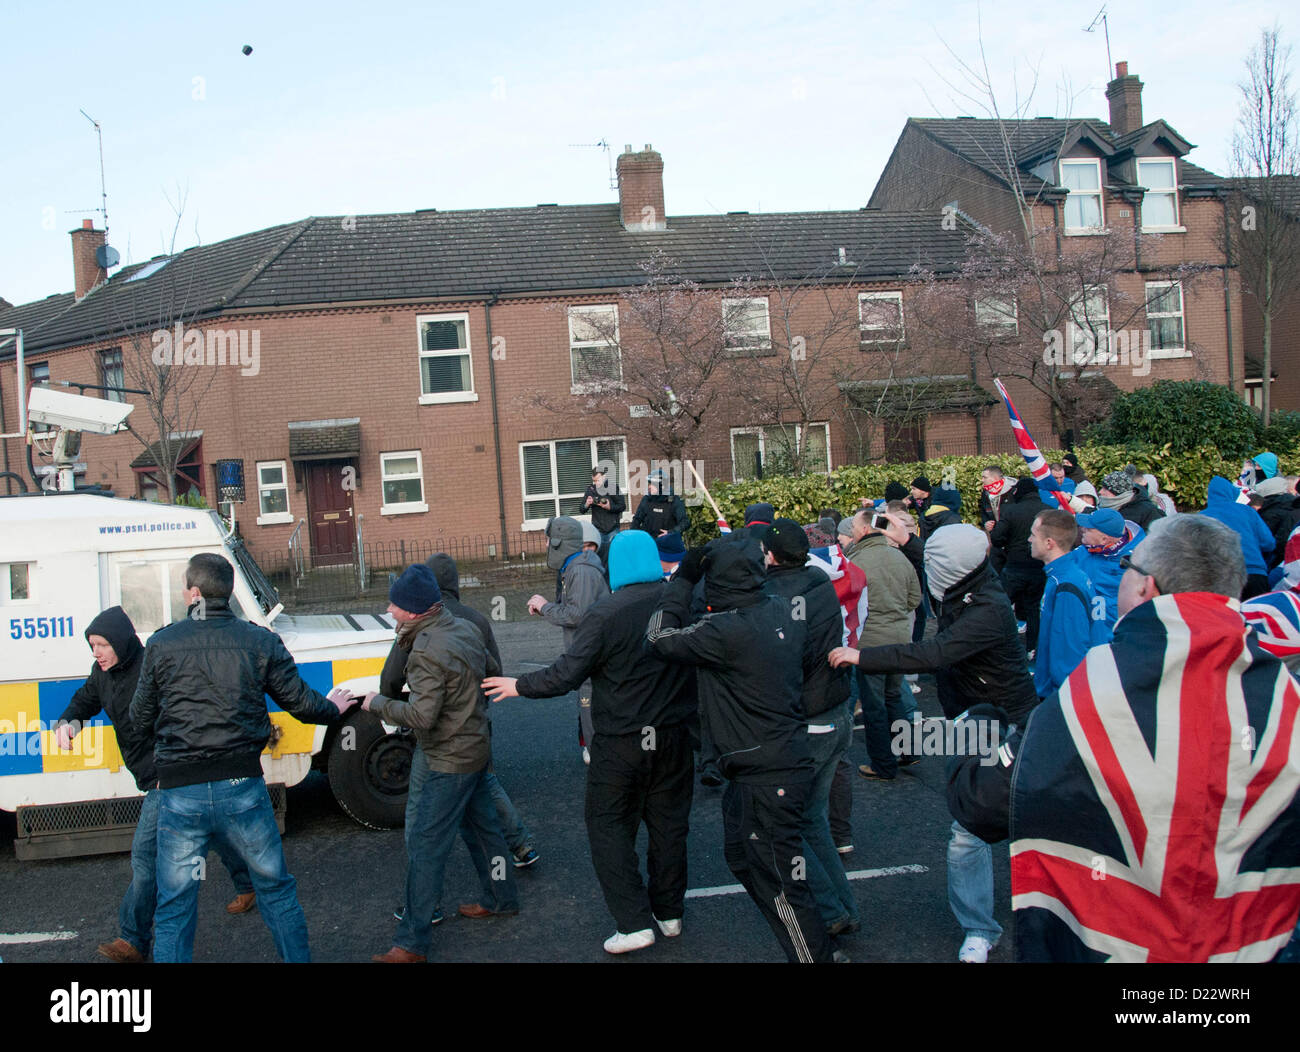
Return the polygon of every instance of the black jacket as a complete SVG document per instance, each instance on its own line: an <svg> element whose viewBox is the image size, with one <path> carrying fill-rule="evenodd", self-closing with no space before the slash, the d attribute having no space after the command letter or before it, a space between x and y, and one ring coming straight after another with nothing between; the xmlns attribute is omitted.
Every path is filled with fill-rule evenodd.
<svg viewBox="0 0 1300 1052"><path fill-rule="evenodd" d="M91 635L101 636L113 647L118 659L117 665L104 672L95 661L88 679L73 695L58 721L59 725L72 721L84 725L102 709L114 726L118 748L139 789L146 791L157 782L152 736L139 734L130 721L129 711L140 673L144 651L129 617L119 605L100 613L91 621L85 633L88 642Z"/></svg>
<svg viewBox="0 0 1300 1052"><path fill-rule="evenodd" d="M442 604L454 617L471 622L478 629L486 644L491 660L501 667L500 651L489 620L484 615L460 602L458 568L454 558L444 553L435 553L425 563L433 570L442 595ZM395 640L380 675L379 693L391 698L405 700L409 698L406 682L406 668L411 652L399 646Z"/></svg>
<svg viewBox="0 0 1300 1052"><path fill-rule="evenodd" d="M189 608L191 615L151 635L129 715L137 735L153 735L159 788L262 775L260 756L272 732L264 694L301 722L326 724L337 721L339 714L333 703L303 682L292 657L277 634L236 618L225 599L207 599Z"/></svg>
<svg viewBox="0 0 1300 1052"><path fill-rule="evenodd" d="M982 704L971 708L964 721L975 726L974 740L988 742L996 751L995 761L987 764L979 753L964 752L951 756L946 763L947 790L946 795L950 813L966 829L988 843L999 843L1010 836L1010 794L1015 760L1023 735L1023 727L1012 724L1004 710L989 704ZM970 740L971 731L963 729L963 740Z"/></svg>
<svg viewBox="0 0 1300 1052"><path fill-rule="evenodd" d="M520 695L533 698L555 697L577 689L588 676L592 681L591 716L596 735L641 735L646 728L664 729L689 721L695 710L692 670L687 666L664 658L643 648L646 626L658 606L666 586L660 581L630 584L597 601L579 625L567 650L548 667L519 676L516 687Z"/></svg>
<svg viewBox="0 0 1300 1052"><path fill-rule="evenodd" d="M1136 487L1139 491L1137 496L1131 501L1117 509L1124 518L1137 524L1147 531L1152 522L1165 517L1164 511L1157 506L1146 496L1144 487Z"/></svg>
<svg viewBox="0 0 1300 1052"><path fill-rule="evenodd" d="M810 720L827 712L844 703L849 693L848 668L832 669L827 659L830 650L843 645L844 631L843 615L832 582L820 568L806 566L798 567L772 566L767 571L765 590L782 598L791 607L792 615L807 621L803 661L803 704L805 713Z"/></svg>
<svg viewBox="0 0 1300 1052"><path fill-rule="evenodd" d="M1284 560L1286 542L1291 533L1300 522L1300 499L1289 493L1271 495L1265 498L1259 513L1274 538L1275 543L1273 551L1266 556L1266 562L1269 569L1276 567Z"/></svg>
<svg viewBox="0 0 1300 1052"><path fill-rule="evenodd" d="M1042 572L1042 564L1031 556L1029 546L1029 537L1034 519L1045 507L1038 488L1032 478L1021 478L1012 492L1010 503L1004 502L1000 510L1000 517L990 534L990 541L993 546L1006 552L1006 567L1013 570Z"/></svg>
<svg viewBox="0 0 1300 1052"><path fill-rule="evenodd" d="M683 499L677 495L659 493L647 495L641 498L633 517L631 528L644 530L656 538L661 532L678 531L684 536L689 526L689 519Z"/></svg>
<svg viewBox="0 0 1300 1052"><path fill-rule="evenodd" d="M701 724L716 750L723 775L730 780L769 785L811 777L812 767L806 741L806 719L802 699L805 622L792 620L789 603L763 591L763 577L739 545L722 545L705 560L705 595L710 612L693 624L689 623L692 583L676 575L669 583L646 631L646 640L655 652L672 661L696 666Z"/></svg>
<svg viewBox="0 0 1300 1052"><path fill-rule="evenodd" d="M858 665L863 673L908 672L935 672L940 704L949 719L981 701L1000 705L1014 721L1021 722L1039 701L1028 672L1011 605L987 560L946 592L942 602L936 603L937 634L918 643L886 645L861 650Z"/></svg>
<svg viewBox="0 0 1300 1052"><path fill-rule="evenodd" d="M598 492L595 484L589 484L584 492L584 506L586 497L592 497L592 505L584 507L583 511L590 513L592 525L602 533L617 531L620 527L621 517L626 507L625 497L618 492L616 485L607 480L605 485L606 493ZM599 506L597 502L604 499L608 499L610 506L608 510Z"/></svg>

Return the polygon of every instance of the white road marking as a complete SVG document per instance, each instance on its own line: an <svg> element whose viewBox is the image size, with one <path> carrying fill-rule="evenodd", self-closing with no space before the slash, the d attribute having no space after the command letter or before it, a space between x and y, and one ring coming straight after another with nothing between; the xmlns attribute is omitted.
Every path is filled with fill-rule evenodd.
<svg viewBox="0 0 1300 1052"><path fill-rule="evenodd" d="M845 874L849 880L864 879L910 874L928 873L928 867L918 864L908 864L900 866L888 867L876 869L850 871ZM687 890L685 898L697 898L742 893L746 892L742 884L733 884L713 887Z"/></svg>
<svg viewBox="0 0 1300 1052"><path fill-rule="evenodd" d="M78 933L73 931L57 931L55 932L43 932L0 934L0 945L38 943L69 940L78 938Z"/></svg>

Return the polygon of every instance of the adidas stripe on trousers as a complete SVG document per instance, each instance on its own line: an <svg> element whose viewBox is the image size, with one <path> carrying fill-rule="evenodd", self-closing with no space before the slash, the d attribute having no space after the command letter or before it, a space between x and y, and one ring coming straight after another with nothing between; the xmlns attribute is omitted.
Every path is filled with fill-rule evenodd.
<svg viewBox="0 0 1300 1052"><path fill-rule="evenodd" d="M729 781L722 800L725 835L725 858L730 868L762 913L791 963L830 963L833 947L805 874L801 828L809 782L805 780L778 785L759 785Z"/></svg>

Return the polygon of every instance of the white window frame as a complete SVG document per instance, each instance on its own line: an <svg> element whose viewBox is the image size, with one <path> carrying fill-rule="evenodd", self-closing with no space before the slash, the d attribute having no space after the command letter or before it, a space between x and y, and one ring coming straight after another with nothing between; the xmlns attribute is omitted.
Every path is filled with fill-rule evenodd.
<svg viewBox="0 0 1300 1052"><path fill-rule="evenodd" d="M1187 348L1186 314L1185 289L1180 281L1145 282L1144 293L1144 308L1148 322L1148 333L1150 318L1159 318L1178 317L1182 323L1182 333L1183 339L1181 347L1157 349L1152 345L1147 355L1151 359L1166 359L1192 357L1191 353ZM1150 290L1157 288L1167 288L1176 285L1179 289L1179 312L1159 312L1152 314L1147 306L1150 301Z"/></svg>
<svg viewBox="0 0 1300 1052"><path fill-rule="evenodd" d="M258 526L293 523L294 519L291 509L289 490L289 474L286 460L278 461L256 462L255 467L258 508L259 513L255 521ZM272 491L278 489L284 489L286 510L281 513L262 513L261 497L264 491ZM277 468L281 470L281 483L277 485L264 484L262 478L262 468Z"/></svg>
<svg viewBox="0 0 1300 1052"><path fill-rule="evenodd" d="M736 435L745 434L757 435L759 440L759 453L766 463L766 431L771 425L763 426L736 427L731 428L729 442L733 483L751 477L737 473L734 443ZM823 429L825 436L826 466L826 474L830 473L830 439L828 422L813 422L808 425L810 430L816 428ZM802 425L795 423L780 426L794 427L795 432L795 442L800 449L804 446L804 437L802 433Z"/></svg>
<svg viewBox="0 0 1300 1052"><path fill-rule="evenodd" d="M901 344L905 342L905 322L902 292L901 291L871 292L859 293L858 299L859 311L859 331L861 344ZM868 334L891 332L883 326L865 324L863 317L863 304L868 301L887 301L896 302L898 309L898 325L897 336L876 337Z"/></svg>
<svg viewBox="0 0 1300 1052"><path fill-rule="evenodd" d="M722 298L722 305L725 348L730 353L741 355L770 351L772 346L771 335L770 308L768 297L756 297ZM763 317L762 332L756 327L747 331L732 330L728 325L729 316L733 319L738 313L746 311L749 306L761 304Z"/></svg>
<svg viewBox="0 0 1300 1052"><path fill-rule="evenodd" d="M420 405L472 402L480 400L475 388L473 367L471 327L467 311L438 314L418 315L416 319L417 330L419 397L418 401ZM454 357L464 356L468 360L469 391L438 393L425 393L423 386L424 379L423 362L427 358ZM442 321L463 321L465 326L465 347L460 349L436 351L425 351L423 335L426 323Z"/></svg>
<svg viewBox="0 0 1300 1052"><path fill-rule="evenodd" d="M1014 295L1010 297L992 296L976 298L974 302L974 311L976 326L982 333L992 336L1018 336L1018 300ZM981 308L985 317L981 320ZM1009 313L1005 308L1009 305Z"/></svg>
<svg viewBox="0 0 1300 1052"><path fill-rule="evenodd" d="M598 442L622 442L622 464L616 466L616 477L621 467L624 476L622 480L614 477L620 492L626 499L627 440L625 435L603 435L587 438L580 436L519 442L519 461L521 492L521 514L527 515L525 508L530 501L552 500L555 514L559 515L559 501L563 498L581 495L577 493L559 493L558 488L558 468L556 456L556 447L559 442L584 441L590 442L591 458L593 466L599 462L597 454ZM530 494L526 492L526 465L524 452L527 447L544 446L549 447L550 481L554 489L548 493ZM544 530L551 516L541 518L523 518L520 529L524 531ZM620 521L629 522L632 514L626 506ZM573 517L588 517L587 513Z"/></svg>
<svg viewBox="0 0 1300 1052"><path fill-rule="evenodd" d="M380 515L385 516L425 512L429 510L426 498L425 480L423 474L422 452L418 450L380 452L380 490L381 504ZM417 502L403 502L388 505L384 492L384 482L405 480L411 478L419 478L421 487L421 500ZM399 474L390 477L385 470L388 459L411 458L416 458L416 472Z"/></svg>
<svg viewBox="0 0 1300 1052"><path fill-rule="evenodd" d="M1070 315L1076 327L1076 334L1083 334L1085 339L1093 337L1093 329L1087 314L1087 300L1094 295L1100 295L1105 308L1103 323L1099 326L1102 336L1086 360L1080 361L1077 356L1077 346L1073 341L1068 351L1068 363L1076 367L1091 364L1109 364L1114 342L1110 339L1110 322L1108 286L1103 284L1085 287L1081 303L1077 300L1070 307ZM1076 304L1083 310L1082 315L1076 312Z"/></svg>
<svg viewBox="0 0 1300 1052"><path fill-rule="evenodd" d="M1066 166L1092 166L1097 174L1097 191L1068 189L1067 200L1069 196L1096 197L1099 208L1099 221L1097 226L1081 227L1072 227L1068 225L1068 211L1067 202L1062 202L1062 222L1064 234L1068 236L1093 236L1105 233L1105 212L1104 191L1105 187L1100 159L1092 158L1074 158L1060 160L1061 185L1066 186L1065 172Z"/></svg>
<svg viewBox="0 0 1300 1052"><path fill-rule="evenodd" d="M573 306L568 308L569 350L571 381L570 393L575 395L579 395L607 389L609 385L614 385L619 389L624 389L619 334L618 308L616 304L591 305ZM576 375L574 349L589 348L612 348L615 354L618 371L617 377L600 380L579 381ZM614 338L612 343L606 340L579 340L574 336L573 321L575 315L613 312L614 330Z"/></svg>
<svg viewBox="0 0 1300 1052"><path fill-rule="evenodd" d="M9 562L0 563L0 606L28 606L37 604L37 597L35 585L35 577L37 565L37 560L16 560ZM15 565L25 565L29 568L27 573L28 583L28 598L13 599L11 592L11 567Z"/></svg>
<svg viewBox="0 0 1300 1052"><path fill-rule="evenodd" d="M25 363L25 369L29 387L39 385L48 388L51 384L49 363L48 359ZM37 379L35 373L37 369L43 370L44 375L43 379Z"/></svg>
<svg viewBox="0 0 1300 1052"><path fill-rule="evenodd" d="M1186 232L1186 228L1181 223L1177 177L1176 158L1149 158L1137 160L1137 182L1142 186L1146 185L1142 172L1143 166L1169 166L1171 190L1146 191L1140 206L1140 216L1148 198L1152 196L1167 196L1173 199L1174 225L1147 225L1144 218L1141 219L1141 231L1146 232Z"/></svg>

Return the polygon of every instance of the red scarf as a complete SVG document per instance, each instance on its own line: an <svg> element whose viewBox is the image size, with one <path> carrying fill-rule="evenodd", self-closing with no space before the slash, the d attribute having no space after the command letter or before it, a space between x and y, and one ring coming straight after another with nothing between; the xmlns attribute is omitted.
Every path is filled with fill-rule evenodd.
<svg viewBox="0 0 1300 1052"><path fill-rule="evenodd" d="M992 484L985 484L982 488L992 496L1000 496L1008 481L1005 476Z"/></svg>

